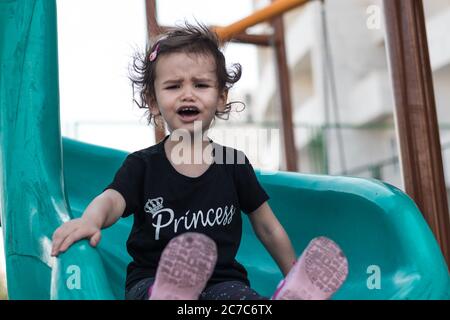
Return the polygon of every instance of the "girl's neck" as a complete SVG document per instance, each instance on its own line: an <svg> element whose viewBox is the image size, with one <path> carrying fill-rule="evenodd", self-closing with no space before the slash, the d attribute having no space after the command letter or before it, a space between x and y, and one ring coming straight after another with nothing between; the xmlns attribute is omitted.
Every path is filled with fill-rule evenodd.
<svg viewBox="0 0 450 320"><path fill-rule="evenodd" d="M171 135L166 140L164 144L164 148L167 156L172 162L180 162L180 158L178 161L173 161L175 157L183 157L183 164L208 164L212 163L212 145L210 140L205 134L204 139L191 137L190 139L183 139L182 136L179 140L173 139Z"/></svg>

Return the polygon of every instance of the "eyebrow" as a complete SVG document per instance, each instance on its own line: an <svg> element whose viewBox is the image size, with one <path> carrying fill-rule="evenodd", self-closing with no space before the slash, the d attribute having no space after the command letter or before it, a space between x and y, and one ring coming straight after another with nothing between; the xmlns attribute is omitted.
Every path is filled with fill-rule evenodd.
<svg viewBox="0 0 450 320"><path fill-rule="evenodd" d="M201 78L199 78L193 77L192 80L198 82L215 82L215 80L207 77Z"/></svg>
<svg viewBox="0 0 450 320"><path fill-rule="evenodd" d="M162 83L163 85L173 83L177 83L182 82L182 79L171 79L167 80Z"/></svg>
<svg viewBox="0 0 450 320"><path fill-rule="evenodd" d="M191 79L195 82L201 82L214 83L215 81L216 80L206 77L202 77L200 78L194 77ZM177 83L183 82L183 79L179 78L175 79L171 79L167 80L162 83L164 85L168 84Z"/></svg>

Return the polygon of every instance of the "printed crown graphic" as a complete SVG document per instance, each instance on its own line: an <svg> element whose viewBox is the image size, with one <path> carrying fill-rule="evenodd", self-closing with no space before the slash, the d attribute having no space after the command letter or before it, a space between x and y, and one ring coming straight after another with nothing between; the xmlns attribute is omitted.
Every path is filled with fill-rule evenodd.
<svg viewBox="0 0 450 320"><path fill-rule="evenodd" d="M158 197L158 198L148 200L145 206L145 211L150 213L152 214L163 208L163 199L162 197Z"/></svg>

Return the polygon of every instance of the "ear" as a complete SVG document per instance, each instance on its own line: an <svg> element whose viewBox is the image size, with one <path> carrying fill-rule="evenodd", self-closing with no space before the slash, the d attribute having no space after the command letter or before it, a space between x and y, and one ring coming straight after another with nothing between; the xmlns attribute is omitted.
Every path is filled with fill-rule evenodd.
<svg viewBox="0 0 450 320"><path fill-rule="evenodd" d="M219 111L223 112L227 103L228 97L228 89L224 89L223 91L219 93L219 97L218 110Z"/></svg>
<svg viewBox="0 0 450 320"><path fill-rule="evenodd" d="M148 104L147 104L149 108L150 113L154 116L156 116L160 114L160 111L157 104L156 99L148 97Z"/></svg>

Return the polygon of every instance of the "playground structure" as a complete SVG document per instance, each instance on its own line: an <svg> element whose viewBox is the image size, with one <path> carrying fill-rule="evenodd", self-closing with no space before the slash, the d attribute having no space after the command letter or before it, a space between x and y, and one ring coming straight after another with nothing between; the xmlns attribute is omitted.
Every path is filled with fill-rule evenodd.
<svg viewBox="0 0 450 320"><path fill-rule="evenodd" d="M130 217L103 231L103 239L98 249L92 249L85 240L77 243L57 259L50 257L51 234L62 222L81 215L87 204L108 183L126 155L122 152L60 138L55 1L0 2L0 95L1 196L0 205L5 243L9 298L14 299L122 299L126 265L130 259L126 252L125 243L132 221ZM321 234L335 239L347 254L350 266L349 279L336 295L335 299L448 299L450 285L447 266L441 252L448 251L448 217L443 216L446 200L436 207L442 180L442 161L436 160L436 141L413 143L420 150L408 148L403 154L403 161L408 161L412 188L419 193L417 203L425 218L412 200L398 189L378 181L357 178L320 176L283 172L270 176L256 174L271 197L270 204L281 220L299 253L311 238ZM255 289L269 296L282 275L253 235L249 223L245 221L243 239L238 258L247 268ZM415 87L423 92L427 139L436 139L433 129L432 90L425 63L416 78L420 80L405 89L400 78L406 76L404 59L405 51L392 56L397 101L403 106L408 106L408 92ZM252 17L226 28L216 28L223 39L239 38L243 41L263 41L264 37L253 37L243 33L248 26L275 16L307 1L285 1L279 0L267 9L259 11ZM418 1L399 1L387 8L392 13L390 45L403 41L409 44L407 37L426 36L420 32L420 18L413 29L402 18L401 11L417 13ZM382 272L381 290L370 290L367 280L369 268L378 266ZM285 150L289 154L289 120L290 108L288 103L283 103ZM425 179L424 166L415 166L418 161L414 152L419 152L435 160L427 163L434 171ZM408 141L414 141L414 120L407 120L408 114L400 114ZM148 0L149 35L154 34L156 18L154 2ZM427 51L417 51L414 43L402 46L415 59L426 61ZM283 50L280 46L278 54L282 69ZM278 32L278 44L283 44ZM440 250L432 230L441 245ZM401 27L408 31L401 35ZM417 174L423 179L413 180ZM431 190L431 196L422 190Z"/></svg>

